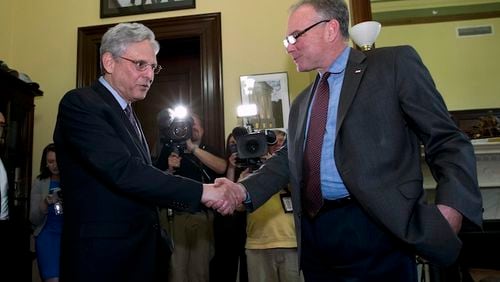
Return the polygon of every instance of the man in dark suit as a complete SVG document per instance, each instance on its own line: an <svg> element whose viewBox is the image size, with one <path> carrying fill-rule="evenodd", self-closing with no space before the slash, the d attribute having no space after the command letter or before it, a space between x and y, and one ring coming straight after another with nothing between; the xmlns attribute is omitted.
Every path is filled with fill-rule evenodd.
<svg viewBox="0 0 500 282"><path fill-rule="evenodd" d="M62 236L61 281L166 281L165 271L168 266L169 246L159 227L157 206L189 211L199 210L202 203L208 206L214 204L226 211L233 209L242 199L231 190L219 190L210 185L162 172L152 166L147 144L140 125L130 108L133 102L144 99L156 74L162 69L157 64L156 55L159 50L159 45L150 29L141 24L117 24L103 35L100 49L101 65L103 76L90 87L70 91L61 99L54 138L58 152L58 161L61 173L61 184L64 188L64 223Z"/></svg>
<svg viewBox="0 0 500 282"><path fill-rule="evenodd" d="M215 184L236 187L247 192L246 206L256 209L277 191L271 187L282 187L290 181L297 234L301 257L301 265L306 281L417 281L415 253L435 263L448 265L456 261L462 243L457 236L463 219L479 227L482 222L480 192L478 188L473 147L467 137L455 126L439 93L428 71L415 51L409 46L377 49L364 53L348 47L348 11L344 0L304 0L293 6L289 18L285 47L297 66L298 71L318 71L319 75L314 83L294 100L290 111L287 147L281 150L253 175L243 180L240 185L232 185L228 180L218 179ZM425 204L421 166L421 143L425 152L425 158L437 182L435 203Z"/></svg>

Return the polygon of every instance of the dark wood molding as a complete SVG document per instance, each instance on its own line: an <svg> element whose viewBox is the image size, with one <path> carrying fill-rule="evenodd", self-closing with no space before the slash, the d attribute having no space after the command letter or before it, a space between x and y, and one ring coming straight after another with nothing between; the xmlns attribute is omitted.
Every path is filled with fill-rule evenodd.
<svg viewBox="0 0 500 282"><path fill-rule="evenodd" d="M356 24L364 21L368 21L372 20L372 17L371 4L370 0L350 0L350 4L351 24L352 26Z"/></svg>
<svg viewBox="0 0 500 282"><path fill-rule="evenodd" d="M198 37L200 41L201 73L202 105L205 123L205 133L204 142L211 145L220 152L224 151L225 145L223 92L222 85L222 54L221 31L221 16L219 12L207 14L139 21L150 28L155 34L158 41L169 39L192 37ZM77 70L76 87L88 86L100 76L99 56L99 48L102 35L115 24L105 25L78 28Z"/></svg>
<svg viewBox="0 0 500 282"><path fill-rule="evenodd" d="M377 13L375 14L374 19L380 22L384 26L404 25L415 24L435 23L439 22L454 21L459 21L479 19L494 18L500 17L500 11L490 11L486 12L465 14L447 15L442 15L421 17L417 16L397 17L390 17L391 12ZM398 12L392 12L392 13L396 14Z"/></svg>

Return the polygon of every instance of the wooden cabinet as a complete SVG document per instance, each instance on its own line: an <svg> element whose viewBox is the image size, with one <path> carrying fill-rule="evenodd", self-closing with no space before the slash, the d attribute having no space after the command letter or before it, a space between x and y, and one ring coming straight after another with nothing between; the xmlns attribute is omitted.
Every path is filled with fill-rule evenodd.
<svg viewBox="0 0 500 282"><path fill-rule="evenodd" d="M0 272L3 277L16 277L15 281L31 281L31 267L33 255L30 251L30 243L31 225L28 220L29 210L29 199L31 186L32 166L33 127L34 113L34 97L44 94L38 89L38 85L27 83L0 68L0 109L6 120L0 139L0 157L6 169L9 186L9 212L10 220L0 222L0 247L1 251L0 262Z"/></svg>
<svg viewBox="0 0 500 282"><path fill-rule="evenodd" d="M29 197L31 185L32 169L33 122L34 116L34 97L43 95L42 91L38 89L37 85L27 83L12 75L3 70L0 70L0 111L2 111L6 120L6 126L4 127L3 142L0 146L0 156L5 166L8 178L9 186L9 203L11 220L22 221L27 219L29 207Z"/></svg>

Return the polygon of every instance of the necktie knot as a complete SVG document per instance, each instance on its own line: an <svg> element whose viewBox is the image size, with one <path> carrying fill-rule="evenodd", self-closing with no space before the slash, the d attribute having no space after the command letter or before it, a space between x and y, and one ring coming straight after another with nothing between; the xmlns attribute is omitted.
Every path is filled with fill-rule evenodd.
<svg viewBox="0 0 500 282"><path fill-rule="evenodd" d="M321 77L319 85L324 84L326 81L327 83L327 80L331 74L331 72L324 72L322 76Z"/></svg>
<svg viewBox="0 0 500 282"><path fill-rule="evenodd" d="M131 105L129 104L128 103L124 110L128 118L130 119L130 117L133 117Z"/></svg>

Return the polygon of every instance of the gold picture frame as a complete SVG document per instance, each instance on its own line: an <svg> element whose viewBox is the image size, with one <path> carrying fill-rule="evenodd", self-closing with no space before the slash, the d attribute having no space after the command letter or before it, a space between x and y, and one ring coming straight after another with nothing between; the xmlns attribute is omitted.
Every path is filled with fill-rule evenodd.
<svg viewBox="0 0 500 282"><path fill-rule="evenodd" d="M195 0L100 0L100 18L114 17L137 14L149 13L167 11L185 9L195 8Z"/></svg>

